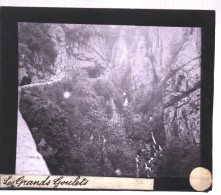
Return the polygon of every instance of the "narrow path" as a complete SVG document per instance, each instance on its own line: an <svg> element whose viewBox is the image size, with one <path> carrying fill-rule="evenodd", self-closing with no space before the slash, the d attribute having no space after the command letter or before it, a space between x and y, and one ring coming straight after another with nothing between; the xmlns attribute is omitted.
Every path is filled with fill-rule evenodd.
<svg viewBox="0 0 221 195"><path fill-rule="evenodd" d="M20 86L18 87L20 90L24 88L30 88L31 87L44 85L48 84L52 84L60 81L62 79L58 80L60 79L57 80L44 82L37 83L33 83L26 85Z"/></svg>

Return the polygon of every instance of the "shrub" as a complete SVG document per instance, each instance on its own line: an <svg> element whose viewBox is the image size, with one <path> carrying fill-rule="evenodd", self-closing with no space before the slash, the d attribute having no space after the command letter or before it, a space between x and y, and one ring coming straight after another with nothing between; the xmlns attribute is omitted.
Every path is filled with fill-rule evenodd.
<svg viewBox="0 0 221 195"><path fill-rule="evenodd" d="M163 150L163 156L158 158L158 167L155 167L156 172L158 177L184 177L189 178L189 176L192 170L197 167L200 166L200 145L198 144L194 144L189 142L188 139L176 138L167 143Z"/></svg>
<svg viewBox="0 0 221 195"><path fill-rule="evenodd" d="M18 31L19 53L19 60L22 65L28 70L30 65L38 71L42 71L43 70L49 73L52 73L52 67L55 61L57 54L54 48L54 44L48 32L49 26L50 28L49 24L45 24L25 23L19 23L18 27ZM38 60L36 59L39 58Z"/></svg>

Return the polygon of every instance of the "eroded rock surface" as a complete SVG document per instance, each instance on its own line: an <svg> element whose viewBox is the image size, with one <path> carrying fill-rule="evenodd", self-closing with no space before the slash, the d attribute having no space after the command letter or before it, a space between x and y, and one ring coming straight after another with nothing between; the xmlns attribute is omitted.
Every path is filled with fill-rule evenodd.
<svg viewBox="0 0 221 195"><path fill-rule="evenodd" d="M41 154L37 151L37 148L35 142L29 129L20 112L19 110L18 113L18 122L17 137L16 158L16 174L24 175L50 175L50 173L44 159L43 159Z"/></svg>
<svg viewBox="0 0 221 195"><path fill-rule="evenodd" d="M171 144L170 140L188 140L190 144L200 144L200 99L201 33L199 28L155 27L148 27L118 26L48 24L48 35L56 53L54 64L50 65L52 71L30 69L30 64L27 65L21 49L20 56L20 72L25 76L25 67L37 77L36 81L42 84L32 84L28 87L24 87L20 109L23 116L26 120L39 147L43 146L41 152L55 174L72 174L89 167L85 173L93 175L92 165L99 167L96 174L111 176L156 176L155 167L162 156L161 152L163 147L178 147ZM41 52L35 52L34 62L38 62L38 66L43 64ZM58 164L65 158L66 164L58 168ZM65 142L65 146L58 144L61 139ZM86 154L90 156L89 159L82 160ZM72 172L66 167L71 167L75 164ZM124 158L128 160L128 164L123 163ZM68 97L64 97L63 93L69 93ZM93 153L92 148L100 152ZM23 44L22 48L29 47ZM81 152L77 151L77 145Z"/></svg>

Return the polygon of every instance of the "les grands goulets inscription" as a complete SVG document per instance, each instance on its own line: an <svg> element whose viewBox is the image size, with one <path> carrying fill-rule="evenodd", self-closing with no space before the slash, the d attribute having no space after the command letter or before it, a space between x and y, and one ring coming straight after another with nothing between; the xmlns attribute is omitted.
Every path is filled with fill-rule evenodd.
<svg viewBox="0 0 221 195"><path fill-rule="evenodd" d="M11 175L9 176L3 180L3 185L5 185L9 187L29 187L27 186L34 187L46 187L48 186L56 188L63 186L83 186L88 184L89 180L85 178L80 178L82 177L78 176L72 180L64 180L66 179L62 176L56 177L55 179L51 179L51 176L47 176L45 179L41 180L37 179L37 176L36 178L28 179L24 178L27 176L22 176L15 179L14 180Z"/></svg>

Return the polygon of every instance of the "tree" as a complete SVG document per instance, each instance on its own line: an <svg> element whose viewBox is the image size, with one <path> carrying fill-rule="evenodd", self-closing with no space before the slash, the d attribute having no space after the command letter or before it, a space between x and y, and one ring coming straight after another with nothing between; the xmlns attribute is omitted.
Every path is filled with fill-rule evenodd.
<svg viewBox="0 0 221 195"><path fill-rule="evenodd" d="M18 28L18 32L19 52L19 56L20 66L24 67L29 71L34 68L34 69L38 71L42 71L52 73L52 67L54 64L57 54L54 48L54 44L48 32L49 27L51 26L49 24L33 23L19 23Z"/></svg>

